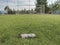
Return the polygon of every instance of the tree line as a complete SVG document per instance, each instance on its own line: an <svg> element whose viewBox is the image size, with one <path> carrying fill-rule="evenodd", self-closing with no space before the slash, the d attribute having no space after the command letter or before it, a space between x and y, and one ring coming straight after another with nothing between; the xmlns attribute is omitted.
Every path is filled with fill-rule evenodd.
<svg viewBox="0 0 60 45"><path fill-rule="evenodd" d="M48 5L47 4L47 0L36 0L36 6L35 10L31 9L32 10L25 10L27 9L21 10L17 10L17 11L13 9L13 10L9 8L11 7L7 6L4 8L5 12L6 10L8 14L14 14L18 13L22 14L27 13L25 14L34 13L38 13L42 12L47 13L51 13L53 11L60 9L60 3L59 5L60 1L60 0L59 0L52 4Z"/></svg>

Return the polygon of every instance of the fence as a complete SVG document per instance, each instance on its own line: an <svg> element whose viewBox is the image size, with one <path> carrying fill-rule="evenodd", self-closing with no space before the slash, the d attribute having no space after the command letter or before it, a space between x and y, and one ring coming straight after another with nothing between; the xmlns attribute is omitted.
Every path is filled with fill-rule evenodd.
<svg viewBox="0 0 60 45"><path fill-rule="evenodd" d="M45 5L38 5L38 7L36 8L36 0L5 0L5 1L4 0L1 0L0 8L1 7L0 10L8 11L7 10L10 9L10 12L9 13L11 13L11 10L16 13L15 14L37 14L38 13L40 14L40 13L45 13ZM40 11L36 11L36 9ZM4 9L6 8L7 10ZM7 8L9 8L7 9ZM8 6L8 7L7 6ZM7 7L7 8L6 7Z"/></svg>

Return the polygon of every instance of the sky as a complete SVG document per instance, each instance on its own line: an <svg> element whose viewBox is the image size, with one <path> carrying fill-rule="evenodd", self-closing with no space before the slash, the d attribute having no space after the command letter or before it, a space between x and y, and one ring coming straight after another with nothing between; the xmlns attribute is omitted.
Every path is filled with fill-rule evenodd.
<svg viewBox="0 0 60 45"><path fill-rule="evenodd" d="M35 7L35 1L37 0L30 0L30 2L29 4L29 0L0 0L0 10L4 10L4 7L8 5L10 5L8 6L12 9L20 10L25 9L29 10L30 9L34 9ZM48 4L54 3L56 0L47 0ZM30 5L32 6L29 6Z"/></svg>
<svg viewBox="0 0 60 45"><path fill-rule="evenodd" d="M54 2L58 0L47 0L48 4L54 3Z"/></svg>

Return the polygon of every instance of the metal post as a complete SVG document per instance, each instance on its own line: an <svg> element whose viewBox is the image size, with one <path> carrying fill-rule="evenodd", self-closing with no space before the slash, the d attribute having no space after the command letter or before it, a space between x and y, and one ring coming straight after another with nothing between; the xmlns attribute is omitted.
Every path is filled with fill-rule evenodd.
<svg viewBox="0 0 60 45"><path fill-rule="evenodd" d="M8 4L8 0L7 1L7 6Z"/></svg>
<svg viewBox="0 0 60 45"><path fill-rule="evenodd" d="M19 0L17 0L17 12L16 12L18 15L19 5Z"/></svg>
<svg viewBox="0 0 60 45"><path fill-rule="evenodd" d="M30 9L30 0L29 1L29 11Z"/></svg>

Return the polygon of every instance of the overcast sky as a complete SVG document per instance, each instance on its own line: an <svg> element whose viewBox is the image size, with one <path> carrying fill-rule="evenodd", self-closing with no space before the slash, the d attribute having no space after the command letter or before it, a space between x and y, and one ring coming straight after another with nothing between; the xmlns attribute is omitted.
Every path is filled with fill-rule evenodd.
<svg viewBox="0 0 60 45"><path fill-rule="evenodd" d="M3 10L6 5L9 5L9 6L12 10L13 8L17 10L17 9L23 9L26 8L26 9L29 9L29 6L28 6L29 5L29 0L0 0L0 10ZM48 4L54 3L56 0L47 0ZM30 0L30 5L35 5L35 0ZM35 8L35 6L30 6L30 9L34 9ZM18 5L20 5L19 7ZM7 3L8 2L8 3ZM24 6L25 5L25 6ZM17 6L18 6L18 7Z"/></svg>
<svg viewBox="0 0 60 45"><path fill-rule="evenodd" d="M58 0L47 0L48 4L54 3L54 2Z"/></svg>

